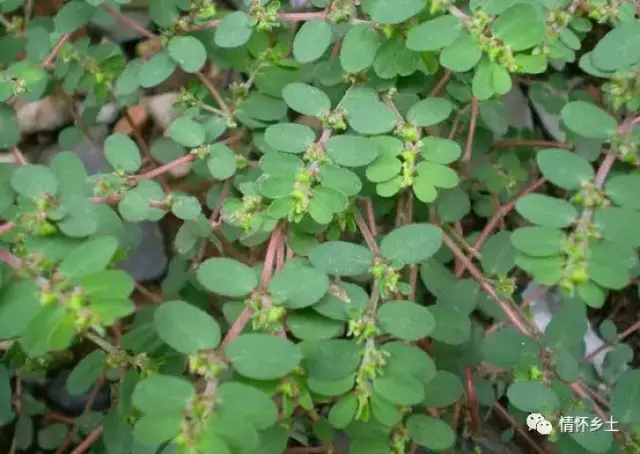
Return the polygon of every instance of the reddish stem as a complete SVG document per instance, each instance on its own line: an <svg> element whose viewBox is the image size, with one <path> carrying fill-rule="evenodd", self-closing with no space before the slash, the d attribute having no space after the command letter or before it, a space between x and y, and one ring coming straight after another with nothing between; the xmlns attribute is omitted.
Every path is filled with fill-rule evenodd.
<svg viewBox="0 0 640 454"><path fill-rule="evenodd" d="M471 430L474 435L478 435L480 431L479 405L473 382L473 378L471 366L465 366L466 388L468 405L471 417Z"/></svg>
<svg viewBox="0 0 640 454"><path fill-rule="evenodd" d="M102 424L93 430L70 454L82 454L89 450L93 444L100 438L104 430Z"/></svg>
<svg viewBox="0 0 640 454"><path fill-rule="evenodd" d="M194 160L196 156L191 154L187 154L173 161L153 169L138 176L138 180L152 179L162 175L183 164L190 162Z"/></svg>
<svg viewBox="0 0 640 454"><path fill-rule="evenodd" d="M375 240L365 222L360 214L357 210L354 210L355 218L357 225L369 248L377 257L380 253L378 246L375 241Z"/></svg>
<svg viewBox="0 0 640 454"><path fill-rule="evenodd" d="M474 96L471 101L471 113L470 124L466 143L464 155L462 159L462 163L468 164L471 159L473 144L479 109L479 104Z"/></svg>

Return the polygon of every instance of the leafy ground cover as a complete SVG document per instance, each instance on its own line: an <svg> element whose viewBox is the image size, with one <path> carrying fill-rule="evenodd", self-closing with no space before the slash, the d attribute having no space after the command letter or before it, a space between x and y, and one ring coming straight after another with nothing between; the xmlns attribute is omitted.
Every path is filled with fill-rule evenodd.
<svg viewBox="0 0 640 454"><path fill-rule="evenodd" d="M0 1L0 99L0 348L0 440L4 452L269 454L319 453L386 454L484 449L500 452L640 453L640 373L638 367L640 207L640 115L640 24L635 3L622 0L451 1L447 0L313 0L309 2L174 0L131 2L125 0ZM541 436L526 426L529 413L541 413L554 430ZM540 323L539 301L555 297L549 321ZM519 93L518 109L530 120L517 125L508 97ZM589 421L588 427L567 429L566 421ZM601 348L589 349L589 332L601 340Z"/></svg>

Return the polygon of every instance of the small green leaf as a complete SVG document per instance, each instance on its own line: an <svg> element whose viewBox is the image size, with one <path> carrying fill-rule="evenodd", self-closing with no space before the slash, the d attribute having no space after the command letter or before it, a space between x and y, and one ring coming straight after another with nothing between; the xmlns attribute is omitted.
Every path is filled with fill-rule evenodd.
<svg viewBox="0 0 640 454"><path fill-rule="evenodd" d="M372 162L377 156L377 150L373 143L368 138L354 135L338 135L330 138L325 144L327 152L330 158L340 165L347 167L362 167Z"/></svg>
<svg viewBox="0 0 640 454"><path fill-rule="evenodd" d="M142 162L140 153L138 147L132 139L124 134L120 133L116 133L109 136L105 141L105 156L110 165L115 169L121 169L129 173L133 173L139 170Z"/></svg>
<svg viewBox="0 0 640 454"><path fill-rule="evenodd" d="M309 254L309 259L315 267L328 274L344 276L357 276L366 273L373 264L373 255L366 247L351 243L339 241L329 241L314 247Z"/></svg>
<svg viewBox="0 0 640 454"><path fill-rule="evenodd" d="M246 385L239 382L235 381L222 383L218 388L216 392L216 407L222 415L233 413L247 420L260 429L265 429L273 425L278 420L278 411L272 399L266 394L255 387Z"/></svg>
<svg viewBox="0 0 640 454"><path fill-rule="evenodd" d="M251 334L242 334L229 343L225 351L226 355L237 372L246 377L261 380L274 380L288 374L297 368L302 358L302 353L299 346L284 338L273 335L253 333Z"/></svg>
<svg viewBox="0 0 640 454"><path fill-rule="evenodd" d="M565 105L561 110L560 115L563 122L571 131L583 137L591 139L606 139L612 136L616 132L617 124L615 118L595 105L584 101L573 101Z"/></svg>
<svg viewBox="0 0 640 454"><path fill-rule="evenodd" d="M370 15L373 20L381 24L399 24L416 15L425 8L425 3L421 0L378 0L373 6Z"/></svg>
<svg viewBox="0 0 640 454"><path fill-rule="evenodd" d="M16 169L11 175L11 186L17 193L32 199L37 199L46 194L54 197L58 191L58 183L52 171L47 166L36 164L27 164Z"/></svg>
<svg viewBox="0 0 640 454"><path fill-rule="evenodd" d="M175 36L169 40L167 50L172 59L177 62L184 71L188 73L196 73L201 70L205 63L207 58L206 50L203 44L197 39L191 36Z"/></svg>
<svg viewBox="0 0 640 454"><path fill-rule="evenodd" d="M570 203L565 200L551 197L541 194L528 194L518 200L516 204L516 210L528 221L541 226L561 228L567 227L577 220L578 212L576 208Z"/></svg>
<svg viewBox="0 0 640 454"><path fill-rule="evenodd" d="M188 303L176 300L162 303L154 312L154 325L159 337L177 351L189 355L201 350L217 348L221 338L221 332L218 323L206 312Z"/></svg>
<svg viewBox="0 0 640 454"><path fill-rule="evenodd" d="M512 232L511 241L515 248L524 253L533 257L547 257L560 253L563 247L566 237L564 233L558 229L547 227L524 227L519 228Z"/></svg>
<svg viewBox="0 0 640 454"><path fill-rule="evenodd" d="M315 61L323 55L331 43L332 37L331 27L326 21L316 20L311 20L303 23L295 37L293 43L293 55L297 62L304 63L309 63Z"/></svg>
<svg viewBox="0 0 640 454"><path fill-rule="evenodd" d="M237 170L237 161L235 153L226 145L222 143L217 143L210 146L208 155L206 159L206 165L212 177L220 181L226 180L234 175Z"/></svg>
<svg viewBox="0 0 640 454"><path fill-rule="evenodd" d="M414 122L418 126L422 127L427 126L431 126L440 123L445 120L450 116L453 109L452 103L448 100L444 98L440 98L430 97L422 100L412 106L407 113L407 119Z"/></svg>
<svg viewBox="0 0 640 454"><path fill-rule="evenodd" d="M252 21L251 17L242 11L236 11L226 15L215 29L214 41L216 45L222 48L237 48L247 43L253 34Z"/></svg>
<svg viewBox="0 0 640 454"><path fill-rule="evenodd" d="M203 144L206 139L206 133L203 125L186 116L182 116L173 121L168 128L168 134L173 140L179 144L189 148L195 148Z"/></svg>
<svg viewBox="0 0 640 454"><path fill-rule="evenodd" d="M636 369L633 370L627 370L619 379L616 384L610 401L612 414L616 421L622 424L640 424L640 407L636 404L640 398L640 371Z"/></svg>
<svg viewBox="0 0 640 454"><path fill-rule="evenodd" d="M454 43L460 34L462 29L462 22L452 15L444 15L437 18L423 22L419 25L411 29L407 35L406 45L408 49L420 52L436 51L444 48Z"/></svg>
<svg viewBox="0 0 640 454"><path fill-rule="evenodd" d="M185 411L191 399L195 394L195 390L192 384L183 378L166 375L152 375L137 383L131 396L131 401L134 406L141 411L150 415L159 415L166 412L171 413L181 412Z"/></svg>
<svg viewBox="0 0 640 454"><path fill-rule="evenodd" d="M197 270L196 275L199 282L209 291L233 298L246 296L258 286L258 277L254 270L239 262L228 258L210 258L203 262Z"/></svg>
<svg viewBox="0 0 640 454"><path fill-rule="evenodd" d="M282 95L284 100L291 109L304 115L314 116L318 117L330 110L331 106L331 102L329 98L322 90L307 84L299 82L295 82L287 85L282 91Z"/></svg>
<svg viewBox="0 0 640 454"><path fill-rule="evenodd" d="M339 60L343 69L348 73L356 73L365 70L373 64L376 54L382 43L381 37L375 29L369 24L358 24L351 27L343 39L343 43L340 51Z"/></svg>
<svg viewBox="0 0 640 454"><path fill-rule="evenodd" d="M95 350L80 360L68 376L66 383L66 388L70 395L78 396L88 392L91 388L98 380L103 373L107 366L105 352L101 350Z"/></svg>
<svg viewBox="0 0 640 454"><path fill-rule="evenodd" d="M381 306L377 313L377 318L381 329L390 334L402 340L413 341L428 336L435 328L435 321L428 308L411 301L399 301L387 301Z"/></svg>
<svg viewBox="0 0 640 454"><path fill-rule="evenodd" d="M305 125L294 123L279 123L268 127L265 132L265 140L269 146L276 150L290 153L299 154L303 153L315 142L316 134L312 129Z"/></svg>
<svg viewBox="0 0 640 454"><path fill-rule="evenodd" d="M118 242L113 236L102 236L87 240L73 249L65 259L59 265L58 270L66 276L72 278L78 278L102 271L108 266L115 254L118 247Z"/></svg>
<svg viewBox="0 0 640 454"><path fill-rule="evenodd" d="M621 23L612 28L607 34L598 41L591 54L591 62L599 69L605 71L611 71L624 70L640 61L640 24L636 19L632 21Z"/></svg>
<svg viewBox="0 0 640 454"><path fill-rule="evenodd" d="M0 149L9 149L17 145L20 140L20 128L15 110L6 104L3 103L0 107Z"/></svg>
<svg viewBox="0 0 640 454"><path fill-rule="evenodd" d="M613 202L622 207L631 209L640 210L640 197L637 196L640 194L640 175L636 174L629 174L625 175L620 175L610 178L605 185L606 194Z"/></svg>
<svg viewBox="0 0 640 454"><path fill-rule="evenodd" d="M529 412L535 412L548 413L558 408L559 400L557 395L541 381L525 381L512 384L507 390L507 395L511 404L522 411Z"/></svg>
<svg viewBox="0 0 640 454"><path fill-rule="evenodd" d="M505 10L493 23L491 29L495 37L502 41L514 51L521 51L529 49L539 44L545 40L547 30L545 19L533 5L526 3L518 3Z"/></svg>
<svg viewBox="0 0 640 454"><path fill-rule="evenodd" d="M165 81L173 74L176 69L176 64L167 51L160 51L145 62L139 70L138 75L138 82L141 87L146 88L154 87Z"/></svg>
<svg viewBox="0 0 640 454"><path fill-rule="evenodd" d="M316 269L305 265L294 262L288 262L280 271L276 272L270 281L268 289L270 294L279 299L284 299L284 306L294 309L304 308L312 305L318 302L325 294L329 287L329 280L327 276Z"/></svg>
<svg viewBox="0 0 640 454"><path fill-rule="evenodd" d="M455 442L456 435L447 423L439 419L424 415L419 414L410 416L406 423L408 433L410 438L420 445L433 450L444 450L452 447Z"/></svg>
<svg viewBox="0 0 640 454"><path fill-rule="evenodd" d="M442 245L442 231L436 226L429 224L419 224L416 223L403 226L393 230L383 238L380 244L380 250L382 255L393 262L397 262L406 265L416 264L424 261L430 258L439 250Z"/></svg>
<svg viewBox="0 0 640 454"><path fill-rule="evenodd" d="M569 190L573 190L580 189L585 181L590 181L594 178L595 173L590 163L583 157L565 150L551 148L542 150L538 152L536 158L541 172L550 182L562 188Z"/></svg>

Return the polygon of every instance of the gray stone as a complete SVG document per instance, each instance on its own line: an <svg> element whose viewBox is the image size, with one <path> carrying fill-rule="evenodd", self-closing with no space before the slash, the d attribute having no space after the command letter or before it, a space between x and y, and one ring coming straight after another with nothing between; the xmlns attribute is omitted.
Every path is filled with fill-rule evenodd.
<svg viewBox="0 0 640 454"><path fill-rule="evenodd" d="M83 412L92 391L93 386L85 392L79 395L72 395L68 392L66 384L70 371L62 371L55 379L48 383L46 390L46 394L53 407L66 414L71 415L79 415ZM110 388L108 384L103 384L100 389L96 394L90 411L101 412L107 410L110 405Z"/></svg>
<svg viewBox="0 0 640 454"><path fill-rule="evenodd" d="M534 300L530 305L532 316L532 321L542 333L553 318L553 316L561 310L563 298L556 290L549 290ZM585 347L585 354L588 355L595 351L604 347L605 343L594 329L591 323L587 320L587 330L583 339ZM607 354L612 348L605 348L596 355L591 362L598 374L603 378L603 364ZM522 294L523 300L525 300L537 290L538 284L531 282Z"/></svg>
<svg viewBox="0 0 640 454"><path fill-rule="evenodd" d="M135 234L139 240L135 242L137 246L130 250L128 258L118 264L119 268L129 273L138 282L148 282L156 280L162 276L167 268L168 262L161 228L158 222L148 221L137 223L124 222L128 233ZM89 175L100 173L111 169L101 147L95 145L91 140L85 138L73 150L84 164ZM95 126L88 131L95 143L103 143L109 132L106 126ZM38 162L47 164L52 160L56 153L60 152L61 148L57 144L43 151ZM135 227L136 231L131 231Z"/></svg>

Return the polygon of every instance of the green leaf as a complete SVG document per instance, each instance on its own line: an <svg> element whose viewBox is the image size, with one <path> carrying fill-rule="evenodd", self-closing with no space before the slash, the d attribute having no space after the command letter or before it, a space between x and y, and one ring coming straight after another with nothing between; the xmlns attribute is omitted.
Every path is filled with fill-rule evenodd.
<svg viewBox="0 0 640 454"><path fill-rule="evenodd" d="M150 415L159 415L163 413L175 413L185 411L190 401L196 394L193 385L184 378L165 375L153 375L144 379L137 383L131 396L131 401L134 406L141 411Z"/></svg>
<svg viewBox="0 0 640 454"><path fill-rule="evenodd" d="M68 427L63 424L57 423L46 426L39 430L37 437L38 444L42 449L49 450L53 450L59 447L64 441L69 431Z"/></svg>
<svg viewBox="0 0 640 454"><path fill-rule="evenodd" d="M138 72L138 82L141 87L146 88L154 87L165 81L173 74L176 69L176 64L170 56L168 52L164 51L160 51L145 62Z"/></svg>
<svg viewBox="0 0 640 454"><path fill-rule="evenodd" d="M310 306L318 302L325 294L329 288L329 280L327 276L316 269L306 265L294 262L289 262L282 269L275 273L269 283L268 289L270 294L278 299L284 301L283 305L289 308L298 309Z"/></svg>
<svg viewBox="0 0 640 454"><path fill-rule="evenodd" d="M221 384L216 391L216 408L223 416L230 413L235 414L249 422L259 429L265 429L273 425L278 420L278 411L272 399L266 394L255 387L246 385L237 381L235 382L226 382Z"/></svg>
<svg viewBox="0 0 640 454"><path fill-rule="evenodd" d="M426 180L424 182L429 184L437 188L448 189L452 189L458 186L459 178L456 172L451 168L446 166L425 161L422 161L416 167L417 176L416 179L416 183L420 180Z"/></svg>
<svg viewBox="0 0 640 454"><path fill-rule="evenodd" d="M221 341L221 332L218 323L206 312L186 302L176 300L162 303L154 312L154 325L159 337L176 351L189 355L201 350L216 348Z"/></svg>
<svg viewBox="0 0 640 454"><path fill-rule="evenodd" d="M17 145L20 140L20 126L19 126L15 110L6 104L2 104L0 107L0 149L9 149Z"/></svg>
<svg viewBox="0 0 640 454"><path fill-rule="evenodd" d="M613 452L622 452L619 450L610 450L614 441L613 436L610 430L619 430L615 420L612 428L608 421L602 421L604 427L597 430L592 429L596 426L589 423L598 417L591 412L584 410L570 411L565 415L569 420L580 421L586 421L590 430L576 430L568 435L580 446L581 452L589 452L603 454Z"/></svg>
<svg viewBox="0 0 640 454"><path fill-rule="evenodd" d="M546 36L546 26L545 19L542 14L539 14L540 9L528 3L518 3L505 10L493 23L491 29L494 36L505 43L515 52L529 49L539 44L545 40Z"/></svg>
<svg viewBox="0 0 640 454"><path fill-rule="evenodd" d="M412 301L405 301L400 300L386 302L381 306L377 313L377 317L380 328L386 332L402 340L413 341L428 336L435 328L435 321L429 309Z"/></svg>
<svg viewBox="0 0 640 454"><path fill-rule="evenodd" d="M268 145L276 150L296 154L302 154L315 142L316 134L312 129L305 125L294 123L281 123L269 126L266 130L264 138Z"/></svg>
<svg viewBox="0 0 640 454"><path fill-rule="evenodd" d="M27 328L29 324L39 313L41 308L39 298L39 289L34 281L28 280L12 282L8 285L3 282L3 286L0 295L0 339L9 339L21 335Z"/></svg>
<svg viewBox="0 0 640 454"><path fill-rule="evenodd" d="M304 310L302 311L297 311L287 316L286 321L287 326L295 337L302 340L309 340L313 341L329 339L338 336L344 332L344 324L339 321L330 319L321 315L313 310Z"/></svg>
<svg viewBox="0 0 640 454"><path fill-rule="evenodd" d="M524 253L533 257L546 257L558 254L562 250L564 242L566 238L564 233L558 229L547 227L523 227L512 232L511 241L515 248Z"/></svg>
<svg viewBox="0 0 640 454"><path fill-rule="evenodd" d="M371 141L367 138L354 135L338 135L330 138L325 144L328 155L334 162L342 166L349 167L360 167L365 166L372 162L377 156L377 149Z"/></svg>
<svg viewBox="0 0 640 454"><path fill-rule="evenodd" d="M191 36L175 36L169 40L167 49L171 58L178 63L183 70L188 73L196 73L201 70L205 63L207 58L207 53L203 44L197 39Z"/></svg>
<svg viewBox="0 0 640 454"><path fill-rule="evenodd" d="M237 48L247 43L253 34L252 21L251 17L242 11L236 11L226 15L215 29L214 41L216 45L222 48Z"/></svg>
<svg viewBox="0 0 640 454"><path fill-rule="evenodd" d="M357 276L367 273L369 269L373 264L373 254L366 248L356 244L340 241L329 241L314 247L309 253L309 259L315 267L328 274L344 276Z"/></svg>
<svg viewBox="0 0 640 454"><path fill-rule="evenodd" d="M636 20L618 24L613 28L602 38L597 43L591 54L591 62L599 69L605 71L614 71L626 69L640 62L640 23Z"/></svg>
<svg viewBox="0 0 640 454"><path fill-rule="evenodd" d="M577 220L578 212L576 208L570 203L565 200L560 199L541 194L528 194L518 200L516 204L516 209L525 219L534 224L547 227L565 228Z"/></svg>
<svg viewBox="0 0 640 454"><path fill-rule="evenodd" d="M203 125L186 116L182 116L173 121L169 126L167 131L169 136L176 142L179 144L189 148L195 148L203 144L206 139L206 133Z"/></svg>
<svg viewBox="0 0 640 454"><path fill-rule="evenodd" d="M171 206L171 212L180 219L185 220L196 220L201 213L201 206L199 200L195 196L177 195L172 199Z"/></svg>
<svg viewBox="0 0 640 454"><path fill-rule="evenodd" d="M352 422L355 416L355 413L358 407L358 400L355 393L349 393L334 404L329 413L328 419L332 426L337 429L344 429Z"/></svg>
<svg viewBox="0 0 640 454"><path fill-rule="evenodd" d="M391 261L407 265L416 264L424 261L430 258L439 250L442 245L442 231L436 226L429 224L419 224L415 223L403 226L393 230L383 238L380 244L380 251L383 256Z"/></svg>
<svg viewBox="0 0 640 454"><path fill-rule="evenodd" d="M54 21L55 29L60 33L71 33L89 22L96 11L95 7L82 0L74 0L65 4L56 15Z"/></svg>
<svg viewBox="0 0 640 454"><path fill-rule="evenodd" d="M481 262L483 270L489 275L495 276L500 274L505 275L515 266L516 251L511 241L511 232L506 231L502 231L490 237L483 245L481 251Z"/></svg>
<svg viewBox="0 0 640 454"><path fill-rule="evenodd" d="M373 20L381 24L399 24L416 15L425 8L425 3L421 0L378 0L373 6L370 15Z"/></svg>
<svg viewBox="0 0 640 454"><path fill-rule="evenodd" d="M56 195L58 191L58 183L54 174L49 168L43 165L35 164L28 164L15 169L11 175L11 187L19 194L32 199L37 199L41 197L45 194L52 196Z"/></svg>
<svg viewBox="0 0 640 454"><path fill-rule="evenodd" d="M369 304L369 297L365 291L358 285L343 282L339 285L333 285L325 296L316 304L311 308L315 311L332 320L347 321L351 310L361 311Z"/></svg>
<svg viewBox="0 0 640 454"><path fill-rule="evenodd" d="M429 408L442 408L450 405L456 402L464 393L464 389L461 381L457 376L450 372L443 370L438 370L433 378L425 383L425 398L422 406Z"/></svg>
<svg viewBox="0 0 640 454"><path fill-rule="evenodd" d="M101 350L95 350L80 360L71 372L67 378L66 387L70 395L77 396L83 395L90 390L92 386L96 383L104 372L107 366L106 357L106 353Z"/></svg>
<svg viewBox="0 0 640 454"><path fill-rule="evenodd" d="M258 277L254 270L239 262L228 258L210 258L203 262L197 270L196 275L199 283L205 287L209 291L233 298L239 298L247 295L259 285Z"/></svg>
<svg viewBox="0 0 640 454"><path fill-rule="evenodd" d="M442 66L452 71L461 73L469 71L478 64L482 56L482 51L468 31L463 31L455 41L443 49L439 58Z"/></svg>
<svg viewBox="0 0 640 454"><path fill-rule="evenodd" d="M237 170L237 161L235 153L226 145L222 143L217 143L210 146L206 162L207 167L212 177L220 181L226 180L234 175Z"/></svg>
<svg viewBox="0 0 640 454"><path fill-rule="evenodd" d="M437 18L423 22L419 25L409 30L406 43L407 48L411 50L420 52L437 51L446 47L454 43L460 34L462 29L462 22L452 15L444 15Z"/></svg>
<svg viewBox="0 0 640 454"><path fill-rule="evenodd" d="M511 327L506 327L488 335L482 340L481 349L486 360L498 367L503 368L511 368L519 365L526 366L537 364L539 350L537 345L533 339L519 332Z"/></svg>
<svg viewBox="0 0 640 454"><path fill-rule="evenodd" d="M542 150L538 152L536 158L541 172L550 182L562 188L569 190L576 190L582 187L583 182L590 181L595 177L595 173L590 163L583 157L565 150L551 148Z"/></svg>
<svg viewBox="0 0 640 454"><path fill-rule="evenodd" d="M599 226L602 237L612 242L622 245L630 245L634 247L640 247L640 231L637 227L640 223L640 212L624 208L612 207L603 207L596 210L594 216L595 223Z"/></svg>
<svg viewBox="0 0 640 454"><path fill-rule="evenodd" d="M14 419L15 415L12 409L13 405L13 400L11 382L11 377L5 365L0 364L0 425L4 425L10 422Z"/></svg>
<svg viewBox="0 0 640 454"><path fill-rule="evenodd" d="M449 164L457 160L462 154L461 146L453 140L430 136L421 140L422 145L421 152L423 157L430 162L445 165Z"/></svg>
<svg viewBox="0 0 640 454"><path fill-rule="evenodd" d="M418 379L411 376L401 375L384 374L373 381L373 386L376 393L391 403L398 405L408 406L420 404L424 398L424 388L422 384Z"/></svg>
<svg viewBox="0 0 640 454"><path fill-rule="evenodd" d="M418 126L422 127L427 126L431 126L440 123L448 118L453 110L453 106L451 102L444 98L440 98L431 97L422 100L412 106L407 113L407 119L414 122Z"/></svg>
<svg viewBox="0 0 640 454"><path fill-rule="evenodd" d="M365 70L373 64L376 54L382 43L381 38L376 30L370 24L358 24L350 28L343 40L342 46L340 51L339 60L343 69L348 73L356 73Z"/></svg>
<svg viewBox="0 0 640 454"><path fill-rule="evenodd" d="M618 423L625 424L636 424L640 423L640 408L637 404L640 398L640 370L628 370L618 379L611 397L610 404L612 415Z"/></svg>
<svg viewBox="0 0 640 454"><path fill-rule="evenodd" d="M559 404L559 400L557 395L541 381L524 381L512 384L507 390L507 395L511 404L522 411L529 412L533 412L548 413L558 408Z"/></svg>
<svg viewBox="0 0 640 454"><path fill-rule="evenodd" d="M300 63L309 63L315 61L323 55L331 43L332 37L332 32L331 27L326 21L316 20L311 20L303 23L296 35L293 41L293 54L295 59Z"/></svg>
<svg viewBox="0 0 640 454"><path fill-rule="evenodd" d="M427 448L437 450L444 450L452 447L455 442L456 435L447 423L439 419L424 415L411 415L405 424L408 430L409 437L418 444Z"/></svg>
<svg viewBox="0 0 640 454"><path fill-rule="evenodd" d="M181 429L184 422L184 417L183 412L171 412L167 413L145 415L136 421L134 427L134 440L140 444L148 446L157 446L177 436Z"/></svg>
<svg viewBox="0 0 640 454"><path fill-rule="evenodd" d="M563 123L573 132L583 137L591 139L606 139L612 136L616 131L617 127L617 123L614 117L595 105L584 101L573 101L565 105L561 110L560 115Z"/></svg>
<svg viewBox="0 0 640 454"><path fill-rule="evenodd" d="M624 208L640 210L640 197L637 196L640 194L640 175L636 174L629 174L625 175L620 175L610 178L605 185L606 196L616 204Z"/></svg>
<svg viewBox="0 0 640 454"><path fill-rule="evenodd" d="M118 242L113 236L100 236L86 241L74 248L64 260L59 265L58 270L66 276L70 278L76 278L100 272L106 268L113 258L118 247Z"/></svg>
<svg viewBox="0 0 640 454"><path fill-rule="evenodd" d="M273 335L253 333L254 334L242 334L230 342L225 351L226 355L237 372L246 377L259 380L274 380L288 374L297 368L302 358L302 352L299 346L284 338Z"/></svg>
<svg viewBox="0 0 640 454"><path fill-rule="evenodd" d="M304 115L314 116L318 117L330 110L331 106L331 102L329 98L322 90L307 84L299 82L287 84L282 91L282 96L284 100L291 109Z"/></svg>
<svg viewBox="0 0 640 454"><path fill-rule="evenodd" d="M310 377L325 382L336 381L353 375L356 371L360 362L359 348L356 342L350 339L330 339L313 342L306 342L303 344L304 362Z"/></svg>
<svg viewBox="0 0 640 454"><path fill-rule="evenodd" d="M109 136L105 141L105 156L110 165L115 169L121 169L126 172L131 173L137 172L140 168L142 162L140 152L135 142L129 137L121 133L116 133Z"/></svg>

